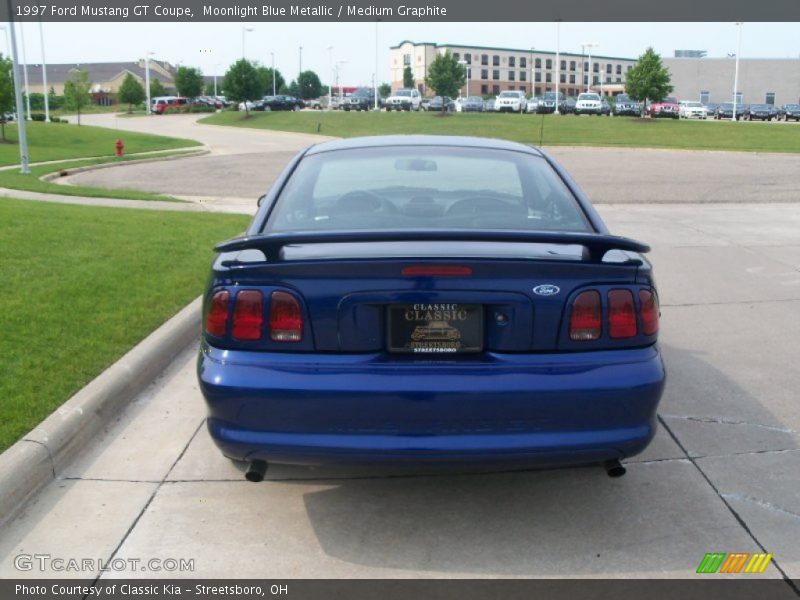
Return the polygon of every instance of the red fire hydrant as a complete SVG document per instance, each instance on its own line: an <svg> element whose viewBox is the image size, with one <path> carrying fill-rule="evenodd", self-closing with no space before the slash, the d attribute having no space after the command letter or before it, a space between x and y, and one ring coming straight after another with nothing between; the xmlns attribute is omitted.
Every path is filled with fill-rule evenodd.
<svg viewBox="0 0 800 600"><path fill-rule="evenodd" d="M117 139L115 143L115 154L118 158L119 157L123 156L123 153L124 145L121 139Z"/></svg>

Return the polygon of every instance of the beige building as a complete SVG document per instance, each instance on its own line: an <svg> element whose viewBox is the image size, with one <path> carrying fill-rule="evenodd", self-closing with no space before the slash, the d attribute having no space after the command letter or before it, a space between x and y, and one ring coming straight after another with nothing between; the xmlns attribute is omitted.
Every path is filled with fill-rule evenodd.
<svg viewBox="0 0 800 600"><path fill-rule="evenodd" d="M491 96L505 90L523 90L528 95L540 95L546 91L555 91L557 73L556 52L531 49L519 49L404 41L390 48L390 67L391 85L393 90L403 87L403 73L406 66L411 67L416 87L424 94L428 93L425 83L428 67L437 55L450 51L457 59L465 61L469 77L469 95ZM587 88L605 95L614 95L624 91L626 73L636 63L635 59L592 55L590 68L588 55L560 52L560 67L558 75L560 81L559 90L568 97L576 96ZM461 95L467 95L466 84L461 91Z"/></svg>
<svg viewBox="0 0 800 600"><path fill-rule="evenodd" d="M116 94L127 74L132 74L143 86L145 82L145 60L134 62L68 64L47 64L47 80L48 88L52 88L56 95L63 95L64 84L77 69L87 71L89 80L92 84L91 90L93 101L98 104L110 104L116 102ZM168 93L174 92L174 67L166 62L149 60L150 80L159 80ZM45 93L43 82L41 65L28 65L29 89L31 93Z"/></svg>
<svg viewBox="0 0 800 600"><path fill-rule="evenodd" d="M706 103L719 103L732 101L736 58L704 58L663 58L663 63L669 69L674 90L673 95L680 100L697 100ZM778 105L800 102L800 58L782 59L764 59L742 58L739 64L738 90L742 104L765 103Z"/></svg>

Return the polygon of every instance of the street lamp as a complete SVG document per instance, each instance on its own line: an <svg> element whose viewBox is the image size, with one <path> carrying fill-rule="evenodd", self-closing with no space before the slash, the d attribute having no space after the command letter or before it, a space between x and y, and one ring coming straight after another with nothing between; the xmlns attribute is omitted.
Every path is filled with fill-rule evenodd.
<svg viewBox="0 0 800 600"><path fill-rule="evenodd" d="M9 45L12 58L12 71L13 77L18 128L18 141L20 156L21 173L26 174L30 173L29 166L29 160L27 143L26 126L24 119L20 118L22 111L22 104L21 89L19 83L19 66L15 30L13 21L11 21L7 31L10 35ZM1 27L5 29L6 25Z"/></svg>
<svg viewBox="0 0 800 600"><path fill-rule="evenodd" d="M587 92L591 91L591 85L593 85L593 74L592 53L592 49L600 46L600 44L596 42L587 42L582 44L582 48L588 48L588 57L589 75L587 79Z"/></svg>
<svg viewBox="0 0 800 600"><path fill-rule="evenodd" d="M26 54L26 47L24 35L24 22L19 23L21 42L23 67L24 85L26 101L27 115L26 120L32 120L30 104L30 95L28 78L28 74Z"/></svg>
<svg viewBox="0 0 800 600"><path fill-rule="evenodd" d="M332 89L335 82L334 79L334 65L332 56L333 46L329 46L327 49L329 54L329 67L331 79L329 84L328 103L327 109L330 110L332 109Z"/></svg>
<svg viewBox="0 0 800 600"><path fill-rule="evenodd" d="M466 80L466 96L464 97L468 98L469 96L469 70L467 66L468 62L464 59L458 60L458 64L463 65L465 70Z"/></svg>
<svg viewBox="0 0 800 600"><path fill-rule="evenodd" d="M40 16L39 27L42 61L42 70L45 113L45 121L50 123L49 102L49 94L47 80L47 75L44 40L43 33L43 24Z"/></svg>
<svg viewBox="0 0 800 600"><path fill-rule="evenodd" d="M378 24L380 21L380 19L376 19L375 28L375 71L373 88L374 100L374 110L379 110L378 99L378 86L377 82L378 74Z"/></svg>
<svg viewBox="0 0 800 600"><path fill-rule="evenodd" d="M560 25L561 19L556 19L557 31L556 72L555 93L556 91L555 101L555 107L554 114L559 115L560 113L559 107L560 99L559 93L560 85Z"/></svg>
<svg viewBox="0 0 800 600"><path fill-rule="evenodd" d="M339 90L339 96L340 102L343 95L343 88L341 84L340 77L340 65L346 64L349 61L345 60L337 60L335 64L336 64L336 80L338 84Z"/></svg>
<svg viewBox="0 0 800 600"><path fill-rule="evenodd" d="M739 61L741 50L741 38L742 22L737 22L738 32L737 49L735 61L735 71L733 95L733 111L731 120L736 121L738 89L738 83Z"/></svg>
<svg viewBox="0 0 800 600"><path fill-rule="evenodd" d="M255 28L251 27L243 26L242 29L242 58L244 59L246 58L245 49L245 41L246 33L249 32L253 32Z"/></svg>
<svg viewBox="0 0 800 600"><path fill-rule="evenodd" d="M302 74L302 53L303 47L299 45L299 61L298 82L298 87L299 85L299 75Z"/></svg>
<svg viewBox="0 0 800 600"><path fill-rule="evenodd" d="M272 83L272 95L275 96L276 94L276 80L275 63L274 52L270 52L271 58Z"/></svg>
<svg viewBox="0 0 800 600"><path fill-rule="evenodd" d="M149 62L149 58L155 54L151 51L147 51L145 55L145 81L146 101L147 103L146 108L146 112L148 115L152 114L151 99L150 77Z"/></svg>
<svg viewBox="0 0 800 600"><path fill-rule="evenodd" d="M217 81L218 67L220 67L222 63L215 63L214 66L214 76L213 80L214 88L214 94L215 100L218 96Z"/></svg>

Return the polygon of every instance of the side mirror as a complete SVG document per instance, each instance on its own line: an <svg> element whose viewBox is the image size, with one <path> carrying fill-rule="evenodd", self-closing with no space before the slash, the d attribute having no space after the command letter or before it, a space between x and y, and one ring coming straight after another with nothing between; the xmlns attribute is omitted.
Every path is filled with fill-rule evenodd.
<svg viewBox="0 0 800 600"><path fill-rule="evenodd" d="M260 207L265 199L267 195L266 194L262 194L257 200L257 206Z"/></svg>

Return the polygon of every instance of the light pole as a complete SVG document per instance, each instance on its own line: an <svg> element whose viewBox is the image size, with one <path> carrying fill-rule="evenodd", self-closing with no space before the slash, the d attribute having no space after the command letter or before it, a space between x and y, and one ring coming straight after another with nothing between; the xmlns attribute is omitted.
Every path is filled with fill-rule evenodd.
<svg viewBox="0 0 800 600"><path fill-rule="evenodd" d="M561 19L556 19L557 31L556 72L555 93L556 91L555 100L555 107L554 114L559 115L560 113L559 107L560 99L559 93L560 87L560 25Z"/></svg>
<svg viewBox="0 0 800 600"><path fill-rule="evenodd" d="M14 24L13 21L9 23L10 43L10 47L12 56L12 67L15 95L15 100L17 116L19 149L20 155L21 173L26 174L30 173L25 120L20 117L22 113L22 102L19 72L19 65Z"/></svg>
<svg viewBox="0 0 800 600"><path fill-rule="evenodd" d="M149 58L154 54L151 50L145 53L145 81L146 101L147 103L146 108L146 112L149 116L152 114L151 99L150 76L149 63Z"/></svg>
<svg viewBox="0 0 800 600"><path fill-rule="evenodd" d="M302 75L302 53L303 47L299 45L299 61L298 82L298 87L299 85L299 77L301 73Z"/></svg>
<svg viewBox="0 0 800 600"><path fill-rule="evenodd" d="M595 42L586 42L588 43L582 44L582 48L588 48L588 57L589 75L587 81L587 92L591 91L591 87L593 84L593 76L592 51L593 48L599 47L599 43Z"/></svg>
<svg viewBox="0 0 800 600"><path fill-rule="evenodd" d="M214 95L215 99L216 99L218 95L217 80L218 69L221 65L221 63L215 63L214 66L214 77L213 81L214 85Z"/></svg>
<svg viewBox="0 0 800 600"><path fill-rule="evenodd" d="M43 24L40 16L39 27L42 61L42 70L45 113L45 121L50 123L49 104L49 94L47 80L47 75L44 40L43 33Z"/></svg>
<svg viewBox="0 0 800 600"><path fill-rule="evenodd" d="M275 96L276 94L276 80L275 63L274 52L270 52L271 58L272 85L272 95Z"/></svg>
<svg viewBox="0 0 800 600"><path fill-rule="evenodd" d="M734 123L737 119L736 117L737 107L738 85L739 60L741 51L741 38L742 22L737 22L738 32L737 49L735 61L735 72L733 94L733 111L731 119Z"/></svg>
<svg viewBox="0 0 800 600"><path fill-rule="evenodd" d="M345 60L336 60L336 80L338 84L339 90L339 95L340 103L343 93L343 88L341 84L340 77L340 65L346 64L349 61Z"/></svg>
<svg viewBox="0 0 800 600"><path fill-rule="evenodd" d="M377 18L375 25L375 70L373 90L374 96L374 110L378 111L378 86L377 82L378 64L378 24L381 20Z"/></svg>
<svg viewBox="0 0 800 600"><path fill-rule="evenodd" d="M26 47L24 33L24 22L19 22L22 53L23 67L24 85L26 101L27 115L26 119L29 121L32 120L30 104L30 98L26 52Z"/></svg>
<svg viewBox="0 0 800 600"><path fill-rule="evenodd" d="M467 66L467 63L465 59L458 60L458 64L463 65L465 70L466 80L466 96L464 97L468 98L469 96L469 70Z"/></svg>
<svg viewBox="0 0 800 600"><path fill-rule="evenodd" d="M330 110L332 109L332 91L334 83L334 65L332 56L333 46L329 46L327 49L329 54L329 62L330 78L328 98L328 104L327 109Z"/></svg>
<svg viewBox="0 0 800 600"><path fill-rule="evenodd" d="M254 31L253 27L242 26L242 58L244 59L246 58L245 47L245 43L246 33Z"/></svg>

